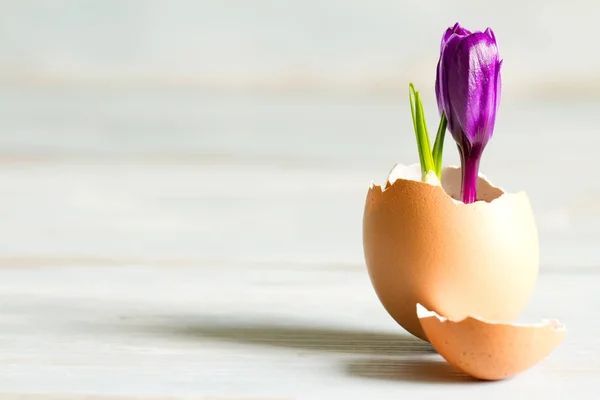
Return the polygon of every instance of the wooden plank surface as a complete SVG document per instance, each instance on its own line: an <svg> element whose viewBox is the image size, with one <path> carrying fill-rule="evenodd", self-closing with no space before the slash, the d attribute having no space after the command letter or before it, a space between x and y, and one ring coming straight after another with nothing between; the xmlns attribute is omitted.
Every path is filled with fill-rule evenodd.
<svg viewBox="0 0 600 400"><path fill-rule="evenodd" d="M569 329L565 342L543 363L514 379L496 383L474 382L446 365L426 344L406 335L383 310L370 287L362 256L361 219L367 188L371 180L382 181L394 162L417 159L408 115L396 99L365 99L213 96L182 92L57 92L14 90L0 93L0 130L11 133L0 138L0 399L49 399L238 399L437 398L447 395L478 399L530 398L546 395L562 398L589 398L600 375L599 296L600 181L580 175L596 167L595 146L565 147L563 133L579 120L581 133L592 145L598 136L588 120L597 106L507 106L497 138L486 154L484 173L501 186L529 192L539 226L542 265L539 284L522 322L558 317ZM540 137L521 133L544 125L544 152L530 153ZM457 156L449 151L448 163Z"/></svg>
<svg viewBox="0 0 600 400"><path fill-rule="evenodd" d="M600 343L597 320L599 275L596 269L544 270L534 298L522 320L532 322L557 316L569 329L565 342L547 359L533 369L510 380L494 383L475 382L451 368L425 343L405 334L385 313L375 297L363 268L358 265L288 265L284 263L259 265L183 266L154 267L135 265L95 268L76 266L33 268L4 268L0 270L0 309L1 321L0 386L6 394L24 393L45 400L53 395L119 396L202 398L263 398L267 399L414 396L434 398L443 394L468 398L500 398L549 395L566 397L592 389L600 373Z"/></svg>

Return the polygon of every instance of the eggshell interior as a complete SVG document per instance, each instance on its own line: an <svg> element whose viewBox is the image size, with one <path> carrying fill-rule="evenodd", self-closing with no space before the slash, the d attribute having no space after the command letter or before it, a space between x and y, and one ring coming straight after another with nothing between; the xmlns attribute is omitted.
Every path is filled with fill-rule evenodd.
<svg viewBox="0 0 600 400"><path fill-rule="evenodd" d="M556 320L547 320L540 324L526 325L492 322L470 316L460 320L453 321L439 315L418 304L417 309L417 314L421 324L430 342L442 357L451 364L462 371L474 377L484 380L500 380L513 376L526 370L538 363L549 355L562 341L566 334L566 328Z"/></svg>
<svg viewBox="0 0 600 400"><path fill-rule="evenodd" d="M528 197L524 192L510 194L493 185L481 174L478 181L478 202L465 204L457 200L460 194L461 167L450 166L443 169L441 187L422 182L419 163L408 166L398 165L392 170L384 188L372 183L366 198L363 221L363 244L366 264L372 284L379 299L393 319L415 336L428 340L414 311L417 303L457 321L468 315L476 315L492 320L514 321L520 314L530 297L536 282L539 264L538 236L534 218Z"/></svg>

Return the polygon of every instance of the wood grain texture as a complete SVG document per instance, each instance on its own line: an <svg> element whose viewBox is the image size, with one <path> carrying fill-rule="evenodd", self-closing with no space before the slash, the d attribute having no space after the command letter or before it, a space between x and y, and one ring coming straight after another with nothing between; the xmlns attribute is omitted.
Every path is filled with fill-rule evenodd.
<svg viewBox="0 0 600 400"><path fill-rule="evenodd" d="M409 113L397 98L235 95L187 91L39 88L12 87L0 91L0 162L0 399L232 399L438 399L442 396L470 399L514 399L550 396L557 398L590 398L600 375L599 296L600 181L581 177L581 171L596 170L596 146L565 146L564 135L579 120L578 133L590 143L597 139L595 104L505 104L498 136L486 155L484 171L494 182L511 190L526 189L531 197L540 233L542 265L538 287L522 321L558 318L568 329L566 340L550 357L531 370L510 380L491 384L472 381L449 366L427 344L404 333L384 311L371 288L362 256L361 220L367 188L372 179L381 182L394 163L417 161ZM533 157L530 150L543 141L544 149ZM456 153L448 152L446 162L456 161Z"/></svg>
<svg viewBox="0 0 600 400"><path fill-rule="evenodd" d="M553 354L536 367L510 380L491 384L476 382L447 365L428 344L405 334L385 313L375 297L363 267L338 268L267 264L250 267L245 265L145 267L127 266L92 268L74 266L38 268L5 268L0 270L0 387L6 398L27 394L24 399L186 398L279 399L408 396L417 394L430 399L443 393L470 398L498 398L550 394L561 397L591 389L600 374L596 311L600 305L594 292L600 283L600 275L596 269L546 269L541 275L536 294L522 320L531 322L557 316L569 328L566 340Z"/></svg>

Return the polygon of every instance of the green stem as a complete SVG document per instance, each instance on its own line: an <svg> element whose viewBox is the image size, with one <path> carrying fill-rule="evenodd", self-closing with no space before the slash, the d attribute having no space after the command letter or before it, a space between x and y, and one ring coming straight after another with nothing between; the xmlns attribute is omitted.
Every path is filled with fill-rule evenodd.
<svg viewBox="0 0 600 400"><path fill-rule="evenodd" d="M464 204L469 204L477 201L477 191L478 175L481 153L480 149L465 149L458 146L461 162L462 181L461 182L461 198Z"/></svg>
<svg viewBox="0 0 600 400"><path fill-rule="evenodd" d="M447 126L447 119L444 113L442 113L436 136L434 144L432 157L435 167L435 171L439 179L441 179L443 151L444 142L445 134Z"/></svg>

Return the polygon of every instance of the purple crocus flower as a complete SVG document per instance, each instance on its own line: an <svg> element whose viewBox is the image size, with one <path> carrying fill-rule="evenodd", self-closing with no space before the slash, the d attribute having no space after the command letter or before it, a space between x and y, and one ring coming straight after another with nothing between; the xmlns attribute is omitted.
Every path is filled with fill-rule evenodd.
<svg viewBox="0 0 600 400"><path fill-rule="evenodd" d="M457 24L445 31L441 42L440 57L437 68L436 81L436 94L439 112L445 114L448 128L457 144L460 153L462 173L462 199L465 204L475 202L480 158L483 151L493 134L497 109L500 101L501 83L500 71L502 62L499 57L495 36L490 27L484 32L471 32Z"/></svg>

